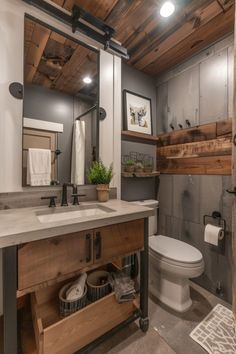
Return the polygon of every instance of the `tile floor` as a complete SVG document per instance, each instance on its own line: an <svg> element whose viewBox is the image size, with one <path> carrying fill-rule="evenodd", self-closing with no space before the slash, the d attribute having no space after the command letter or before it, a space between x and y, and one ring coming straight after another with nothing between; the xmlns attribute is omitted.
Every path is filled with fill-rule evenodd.
<svg viewBox="0 0 236 354"><path fill-rule="evenodd" d="M146 335L140 331L137 323L133 323L128 327L111 338L104 342L89 354L176 354L206 354L206 351L189 337L190 333L195 327L211 310L218 302L230 308L231 306L194 283L191 283L191 294L193 301L193 305L189 311L181 315L168 309L151 296L149 300L150 328Z"/></svg>

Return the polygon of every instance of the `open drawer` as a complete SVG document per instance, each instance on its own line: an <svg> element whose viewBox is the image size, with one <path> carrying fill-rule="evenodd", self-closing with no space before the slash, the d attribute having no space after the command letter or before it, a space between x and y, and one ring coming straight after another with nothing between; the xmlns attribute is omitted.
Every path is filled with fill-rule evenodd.
<svg viewBox="0 0 236 354"><path fill-rule="evenodd" d="M31 294L31 301L33 321L37 349L39 354L72 354L88 344L125 320L133 314L137 309L134 302L130 302L121 304L117 303L114 293L108 295L73 314L65 318L61 319L59 315L59 303L55 291L44 295L41 291Z"/></svg>

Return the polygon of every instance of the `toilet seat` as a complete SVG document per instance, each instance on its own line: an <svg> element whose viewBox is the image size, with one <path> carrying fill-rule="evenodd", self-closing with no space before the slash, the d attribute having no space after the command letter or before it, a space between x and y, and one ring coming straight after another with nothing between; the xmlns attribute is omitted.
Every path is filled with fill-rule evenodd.
<svg viewBox="0 0 236 354"><path fill-rule="evenodd" d="M149 250L153 257L158 259L166 263L178 266L187 267L191 267L189 268L195 267L204 260L200 251L194 247L184 242L162 235L154 236L149 237Z"/></svg>

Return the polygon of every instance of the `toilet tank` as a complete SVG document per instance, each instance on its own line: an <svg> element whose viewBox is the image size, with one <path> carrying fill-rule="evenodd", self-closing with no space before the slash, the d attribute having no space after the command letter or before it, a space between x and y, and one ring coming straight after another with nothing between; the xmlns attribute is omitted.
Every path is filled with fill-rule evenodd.
<svg viewBox="0 0 236 354"><path fill-rule="evenodd" d="M155 215L149 217L149 236L151 236L155 234L157 234L157 211L159 204L160 203L156 200L143 200L139 201L133 201L132 203L136 204L141 205L155 209Z"/></svg>

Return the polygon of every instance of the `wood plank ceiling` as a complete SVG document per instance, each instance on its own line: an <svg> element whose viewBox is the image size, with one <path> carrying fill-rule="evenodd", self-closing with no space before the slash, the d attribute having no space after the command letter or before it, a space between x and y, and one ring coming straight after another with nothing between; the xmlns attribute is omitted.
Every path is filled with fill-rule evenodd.
<svg viewBox="0 0 236 354"><path fill-rule="evenodd" d="M234 24L234 0L174 0L176 7L176 11L174 15L169 18L162 18L159 14L160 5L164 0L52 0L70 12L75 3L82 7L89 12L103 20L110 25L116 30L115 38L128 48L130 59L128 63L138 69L152 75L159 75L164 71L172 67L201 50L228 33L233 32Z"/></svg>
<svg viewBox="0 0 236 354"><path fill-rule="evenodd" d="M234 0L174 0L176 7L175 13L169 18L162 18L159 14L160 6L163 0L52 0L53 2L71 12L73 4L77 4L95 16L103 20L117 31L114 37L126 47L130 56L128 64L152 76L157 76L180 63L202 49L208 46L225 35L233 32L234 24ZM97 54L26 18L25 29L25 82L29 83L38 84L72 94L76 94L87 89L82 81L84 74L97 78Z"/></svg>

